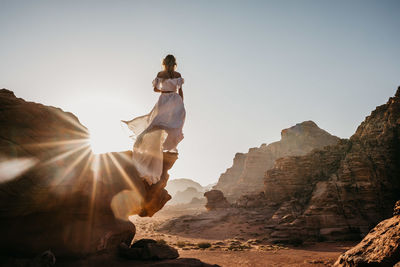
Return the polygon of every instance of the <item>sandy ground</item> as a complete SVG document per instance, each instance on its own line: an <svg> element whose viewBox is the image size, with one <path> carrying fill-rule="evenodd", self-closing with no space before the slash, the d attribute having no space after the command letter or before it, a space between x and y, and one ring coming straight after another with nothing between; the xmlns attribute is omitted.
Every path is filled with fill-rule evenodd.
<svg viewBox="0 0 400 267"><path fill-rule="evenodd" d="M221 266L313 266L331 266L336 260L341 253L347 250L356 244L355 242L342 242L330 243L326 242L318 243L307 243L297 247L291 246L271 244L261 238L254 237L254 230L245 225L240 225L245 229L249 230L248 235L244 234L239 237L233 229L238 225L225 225L217 230L203 235L196 233L191 234L186 232L171 234L157 230L161 224L167 221L182 215L193 214L205 211L203 207L188 209L167 207L150 218L131 217L131 218L137 229L135 240L143 238L150 238L158 240L174 247L179 251L180 257L191 258L197 258L209 264L217 264ZM200 248L203 246L210 246L206 248Z"/></svg>
<svg viewBox="0 0 400 267"><path fill-rule="evenodd" d="M197 258L207 263L216 264L223 266L306 266L331 266L336 260L341 253L352 246L341 244L319 244L316 244L311 247L295 248L291 248L283 250L273 251L257 251L253 250L239 251L179 251L181 257L190 257Z"/></svg>

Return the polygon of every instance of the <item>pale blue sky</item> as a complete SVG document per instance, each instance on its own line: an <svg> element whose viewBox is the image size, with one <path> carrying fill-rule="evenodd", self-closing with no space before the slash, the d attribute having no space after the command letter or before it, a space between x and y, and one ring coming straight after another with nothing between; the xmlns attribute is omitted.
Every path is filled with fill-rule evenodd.
<svg viewBox="0 0 400 267"><path fill-rule="evenodd" d="M119 119L129 119L149 112L159 96L152 92L151 81L160 69L162 57L171 52L177 57L178 69L185 79L184 91L187 116L184 130L185 138L179 146L179 159L171 171L171 178L189 177L204 185L215 181L229 167L236 152L246 152L248 148L279 140L281 130L306 120L313 120L322 128L339 137L349 137L364 118L378 105L385 103L400 83L400 1L300 1L58 1L0 1L0 86L13 90L18 97L59 107L76 114L92 133L96 143L106 150L128 149L131 145L119 123Z"/></svg>

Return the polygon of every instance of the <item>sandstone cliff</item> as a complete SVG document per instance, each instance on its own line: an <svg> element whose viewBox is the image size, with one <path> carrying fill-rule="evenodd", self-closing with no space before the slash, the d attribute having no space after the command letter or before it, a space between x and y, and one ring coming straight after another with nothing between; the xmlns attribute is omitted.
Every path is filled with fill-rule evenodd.
<svg viewBox="0 0 400 267"><path fill-rule="evenodd" d="M11 91L2 88L0 92L0 233L0 250L2 254L20 256L36 255L50 248L57 257L68 256L81 256L103 250L115 249L120 241L132 238L135 232L134 225L126 220L129 215L151 216L160 209L171 197L164 188L168 179L167 171L171 168L177 158L176 154L165 153L162 178L160 182L150 186L139 177L130 160L131 152L117 152L98 155L93 154L88 142L89 134L87 130L73 114L64 112L60 109L26 101L15 97Z"/></svg>
<svg viewBox="0 0 400 267"><path fill-rule="evenodd" d="M257 148L253 148L249 149L248 153L237 153L234 158L232 167L220 176L218 183L212 188L222 191L229 201L233 202L241 196L245 194L260 192L263 190L264 182L264 175L267 170L273 167L275 160L284 156L297 155L303 155L314 149L338 143L339 138L333 136L321 129L313 121L305 121L287 129L282 130L281 135L281 140L268 145L264 144Z"/></svg>
<svg viewBox="0 0 400 267"><path fill-rule="evenodd" d="M276 211L267 223L271 228L270 239L285 240L296 237L302 239L312 238L319 239L347 239L352 237L357 238L365 234L381 220L390 217L395 201L400 198L400 87L395 96L390 98L387 103L376 108L361 124L354 135L348 140L343 140L338 144L314 151L304 156L294 156L278 159L273 168L267 171L265 178L264 202Z"/></svg>
<svg viewBox="0 0 400 267"><path fill-rule="evenodd" d="M357 245L344 253L340 256L334 265L336 267L346 267L377 266L386 266L388 267L400 265L400 201L398 201L395 207L393 217L381 222L369 232L367 236Z"/></svg>

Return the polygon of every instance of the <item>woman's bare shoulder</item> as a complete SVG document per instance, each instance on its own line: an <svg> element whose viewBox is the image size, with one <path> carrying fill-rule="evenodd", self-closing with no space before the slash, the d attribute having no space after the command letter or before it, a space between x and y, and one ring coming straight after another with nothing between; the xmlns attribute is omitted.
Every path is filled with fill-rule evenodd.
<svg viewBox="0 0 400 267"><path fill-rule="evenodd" d="M166 79L171 78L180 78L181 76L182 75L178 72L175 72L174 70L173 75L173 77L169 77L169 74L165 71L160 71L159 73L158 71L157 77L160 78Z"/></svg>

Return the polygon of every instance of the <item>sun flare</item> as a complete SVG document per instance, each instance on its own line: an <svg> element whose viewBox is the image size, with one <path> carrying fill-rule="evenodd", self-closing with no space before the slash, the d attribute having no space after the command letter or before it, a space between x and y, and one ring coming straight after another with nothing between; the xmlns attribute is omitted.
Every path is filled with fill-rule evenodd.
<svg viewBox="0 0 400 267"><path fill-rule="evenodd" d="M132 145L132 139L130 139L128 133L122 129L122 127L117 123L113 123L116 124L112 127L107 127L107 124L91 124L89 130L90 134L89 141L93 154L101 154L111 152L125 151L130 149ZM112 122L109 123L112 124Z"/></svg>

